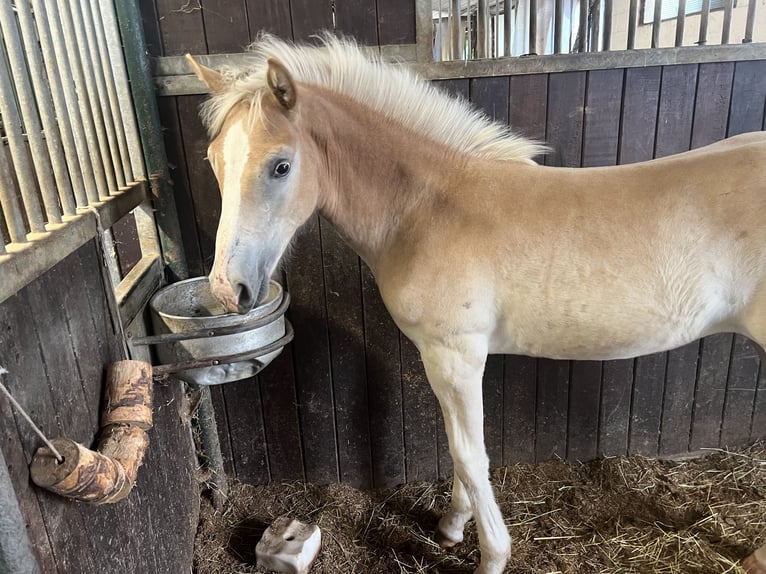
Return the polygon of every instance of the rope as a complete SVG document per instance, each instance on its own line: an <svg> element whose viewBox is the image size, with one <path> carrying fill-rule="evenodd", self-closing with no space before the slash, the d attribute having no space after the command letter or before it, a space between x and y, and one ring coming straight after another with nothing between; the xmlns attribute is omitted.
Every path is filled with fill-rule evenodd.
<svg viewBox="0 0 766 574"><path fill-rule="evenodd" d="M10 393L1 380L0 383L0 388L15 408L22 416L55 456L58 462L60 463L64 462L64 458L36 425L26 412ZM8 374L8 371L2 367L0 367L0 376L3 375Z"/></svg>

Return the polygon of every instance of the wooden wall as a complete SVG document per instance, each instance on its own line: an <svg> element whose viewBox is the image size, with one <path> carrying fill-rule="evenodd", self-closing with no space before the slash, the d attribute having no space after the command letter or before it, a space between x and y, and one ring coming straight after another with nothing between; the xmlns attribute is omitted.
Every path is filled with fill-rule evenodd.
<svg viewBox="0 0 766 574"><path fill-rule="evenodd" d="M0 444L40 570L45 574L98 573L113 572L190 573L199 504L195 472L196 461L180 384L155 385L155 427L149 432L150 446L133 492L124 502L97 507L69 501L34 486L29 479L28 467L35 450L43 444L13 409L4 396L0 396ZM105 368L111 362L122 358L104 294L100 261L94 242L90 242L11 298L0 304L0 365L9 371L2 379L16 399L50 437L65 436L88 446L93 444L97 430Z"/></svg>
<svg viewBox="0 0 766 574"><path fill-rule="evenodd" d="M359 486L385 486L449 475L451 468L441 417L414 346L398 332L383 306L369 271L343 243L324 219L312 218L299 237L283 278L294 300L288 316L295 326L296 339L260 377L213 389L227 472L253 483L302 478L319 482L340 481ZM631 360L603 362L570 362L495 355L488 361L484 386L487 446L492 466L557 457L584 460L609 454L674 455L703 448L743 444L766 435L766 387L758 385L759 362L750 343L741 337L718 335L670 352ZM493 117L550 144L553 151L541 160L550 165L592 166L634 162L688 150L741 132L765 129L766 61L620 69L441 81L441 88L470 100ZM230 2L200 1L201 10L179 13L169 1L147 2L144 7L156 54L237 51L263 26L288 37L304 38L314 29L327 26L327 1L246 2L247 18ZM204 158L207 140L196 113L202 96L182 96L160 100L170 160L193 274L207 274L211 262L219 204L215 182ZM339 28L356 33L366 42L414 42L413 0L337 2ZM232 19L230 26L221 26L221 13ZM389 27L394 16L405 20Z"/></svg>

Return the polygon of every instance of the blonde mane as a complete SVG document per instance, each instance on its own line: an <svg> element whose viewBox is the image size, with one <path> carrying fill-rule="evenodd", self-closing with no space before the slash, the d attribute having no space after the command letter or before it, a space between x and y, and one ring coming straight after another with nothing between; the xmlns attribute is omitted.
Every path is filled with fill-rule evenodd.
<svg viewBox="0 0 766 574"><path fill-rule="evenodd" d="M227 82L227 89L208 100L202 107L202 118L212 138L219 132L229 111L240 102L249 102L254 118L259 114L261 98L267 86L266 79L267 60L272 57L282 63L296 82L323 87L354 99L428 137L458 151L481 158L509 160L529 160L546 151L543 145L513 133L508 127L491 120L464 100L452 98L418 76L405 66L386 63L380 57L366 53L353 41L326 34L321 37L321 45L295 45L269 35L263 35L249 47L253 62L248 67L221 70Z"/></svg>

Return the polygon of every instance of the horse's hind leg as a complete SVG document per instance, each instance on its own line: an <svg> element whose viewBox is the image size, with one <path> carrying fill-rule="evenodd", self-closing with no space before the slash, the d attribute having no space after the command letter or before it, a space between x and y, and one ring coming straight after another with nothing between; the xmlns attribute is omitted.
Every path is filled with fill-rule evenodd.
<svg viewBox="0 0 766 574"><path fill-rule="evenodd" d="M470 515L465 503L467 498L476 520L481 552L481 562L476 574L502 574L510 552L511 540L493 494L488 475L489 463L484 444L483 435L482 376L487 353L486 340L478 336L466 336L456 340L451 340L449 345L419 345L429 381L440 403L444 416L450 451L453 459L458 499L439 527L453 541L462 537L462 527Z"/></svg>

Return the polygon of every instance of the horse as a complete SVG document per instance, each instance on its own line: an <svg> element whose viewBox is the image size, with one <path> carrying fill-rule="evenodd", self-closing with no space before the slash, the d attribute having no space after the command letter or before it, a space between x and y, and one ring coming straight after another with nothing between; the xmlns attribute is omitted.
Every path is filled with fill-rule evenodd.
<svg viewBox="0 0 766 574"><path fill-rule="evenodd" d="M493 122L461 100L448 97L401 65L388 64L349 41L325 34L318 45L296 45L266 35L249 48L252 61L240 69L212 70L187 57L191 68L212 94L200 111L210 137L207 155L223 197L210 282L214 294L229 311L245 313L266 297L269 279L298 229L318 210L370 267L386 307L399 328L419 349L429 383L443 412L455 474L450 508L438 523L435 537L444 548L462 542L465 523L475 517L481 554L477 574L502 573L510 555L512 541L492 492L483 435L482 374L488 353L507 353L559 359L617 359L664 351L717 332L736 332L749 337L763 350L766 337L766 133L747 133L686 153L638 164L593 168L544 167L533 160L545 147Z"/></svg>

